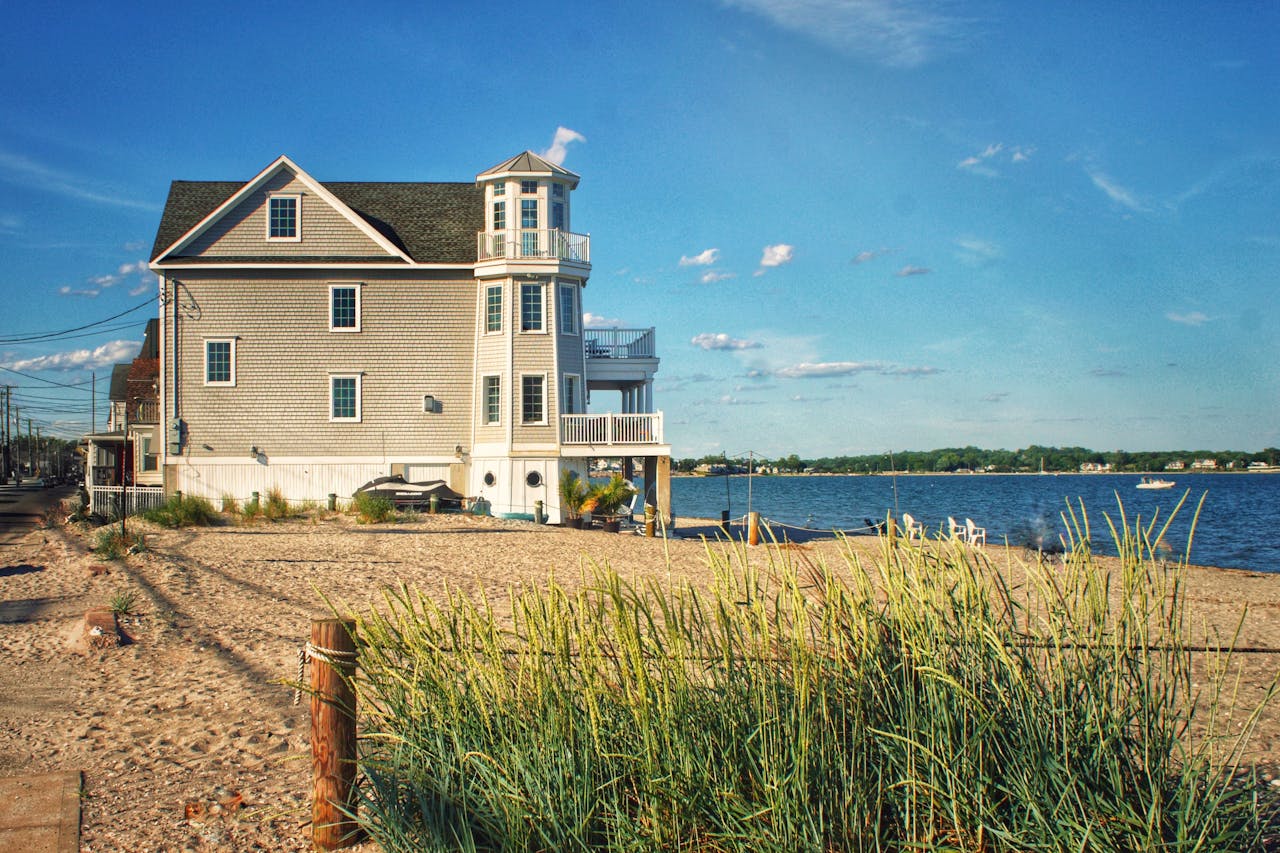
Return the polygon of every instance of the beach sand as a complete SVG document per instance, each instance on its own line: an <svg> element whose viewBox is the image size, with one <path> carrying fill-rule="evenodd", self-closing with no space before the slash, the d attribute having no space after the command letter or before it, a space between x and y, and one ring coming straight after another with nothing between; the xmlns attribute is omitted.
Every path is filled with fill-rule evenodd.
<svg viewBox="0 0 1280 853"><path fill-rule="evenodd" d="M358 609L379 602L382 588L406 582L435 597L449 589L486 594L501 608L511 584L543 584L552 568L559 583L573 587L586 560L606 562L625 577L708 581L705 545L700 541L646 539L637 535L569 530L487 518L430 515L406 524L361 525L349 516L168 531L145 525L148 551L106 563L87 551L94 534L73 528L38 529L7 553L0 579L0 776L52 770L84 770L82 849L90 851L193 850L309 850L310 766L308 705L281 683L297 678L297 652L308 637L310 619L330 615L321 596ZM1192 567L1185 588L1193 627L1230 639L1249 605L1237 644L1257 648L1280 648L1280 575ZM81 635L85 613L127 590L138 594L134 609L121 623L134 642L118 647L86 648ZM1254 707L1280 665L1280 654L1241 655L1241 707ZM1280 762L1280 713L1271 710L1251 743L1248 755L1271 775ZM795 546L806 558L838 561L839 543L827 540ZM988 558L1016 574L1018 554L991 545ZM882 546L872 536L848 540L856 551L871 558ZM750 559L765 562L767 548L750 549Z"/></svg>

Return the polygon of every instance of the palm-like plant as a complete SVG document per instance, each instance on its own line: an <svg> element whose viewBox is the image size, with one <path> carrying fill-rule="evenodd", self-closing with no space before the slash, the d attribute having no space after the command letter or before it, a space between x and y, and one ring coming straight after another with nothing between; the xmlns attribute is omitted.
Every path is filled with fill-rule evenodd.
<svg viewBox="0 0 1280 853"><path fill-rule="evenodd" d="M584 505L588 499L589 491L587 484L581 479L576 471L566 468L561 471L559 482L559 493L561 508L569 518L579 517L583 511Z"/></svg>
<svg viewBox="0 0 1280 853"><path fill-rule="evenodd" d="M614 474L608 481L593 486L583 506L583 511L589 511L598 516L607 517L616 516L621 506L629 500L635 492L635 488L619 474Z"/></svg>

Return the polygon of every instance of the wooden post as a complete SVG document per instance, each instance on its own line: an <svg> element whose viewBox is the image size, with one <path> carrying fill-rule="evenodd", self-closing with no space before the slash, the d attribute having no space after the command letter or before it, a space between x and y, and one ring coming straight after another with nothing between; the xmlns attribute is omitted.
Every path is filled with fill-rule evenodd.
<svg viewBox="0 0 1280 853"><path fill-rule="evenodd" d="M356 699L350 683L356 660L354 637L355 623L347 619L312 619L309 653L311 658L311 736L313 772L312 838L316 847L327 851L351 846L359 839L355 820L356 800L353 794L357 768L356 755Z"/></svg>
<svg viewBox="0 0 1280 853"><path fill-rule="evenodd" d="M748 514L748 544L752 546L759 545L760 537L759 523L760 519L759 512L753 511Z"/></svg>

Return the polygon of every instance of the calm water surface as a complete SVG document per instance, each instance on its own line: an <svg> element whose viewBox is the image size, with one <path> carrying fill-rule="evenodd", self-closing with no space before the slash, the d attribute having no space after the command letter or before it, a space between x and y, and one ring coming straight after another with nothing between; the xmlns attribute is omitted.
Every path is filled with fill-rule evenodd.
<svg viewBox="0 0 1280 853"><path fill-rule="evenodd" d="M1104 513L1119 524L1118 495L1131 527L1136 517L1145 523L1157 517L1161 525L1185 494L1188 499L1167 535L1172 557L1184 554L1196 504L1205 497L1191 549L1191 563L1280 573L1280 474L1184 474L1165 477L1177 481L1173 490L1136 490L1139 475L1014 475L751 477L678 477L671 482L676 516L718 518L725 508L736 518L753 509L769 519L802 527L849 530L864 527L864 518L883 519L887 512L910 513L935 535L951 515L961 522L967 517L987 528L988 542L1020 544L1039 535L1053 541L1067 530L1061 517L1070 502L1078 517L1083 500L1095 546L1114 554Z"/></svg>

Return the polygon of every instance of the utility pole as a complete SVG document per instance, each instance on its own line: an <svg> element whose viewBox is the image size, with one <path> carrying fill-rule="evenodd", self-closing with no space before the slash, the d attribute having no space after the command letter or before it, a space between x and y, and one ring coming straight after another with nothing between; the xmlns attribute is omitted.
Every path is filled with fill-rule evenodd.
<svg viewBox="0 0 1280 853"><path fill-rule="evenodd" d="M35 464L34 449L32 433L32 420L29 416L27 419L27 439L28 461L28 470L34 478Z"/></svg>
<svg viewBox="0 0 1280 853"><path fill-rule="evenodd" d="M0 428L0 438L3 442L3 453L0 459L0 484L8 485L11 467L11 454L9 420L10 415L11 385L4 385L5 392L3 404L3 424Z"/></svg>
<svg viewBox="0 0 1280 853"><path fill-rule="evenodd" d="M43 449L40 428L36 428L35 461L42 477L44 474L44 468L46 463L47 455Z"/></svg>
<svg viewBox="0 0 1280 853"><path fill-rule="evenodd" d="M91 374L91 427L90 434L96 434L96 374Z"/></svg>

